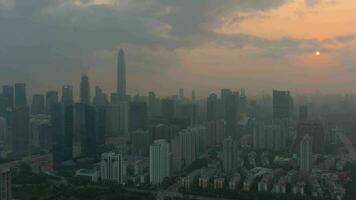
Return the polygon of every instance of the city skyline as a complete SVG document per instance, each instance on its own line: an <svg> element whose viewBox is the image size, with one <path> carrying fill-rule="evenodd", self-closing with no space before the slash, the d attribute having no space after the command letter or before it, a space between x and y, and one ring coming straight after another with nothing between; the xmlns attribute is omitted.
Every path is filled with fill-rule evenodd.
<svg viewBox="0 0 356 200"><path fill-rule="evenodd" d="M320 90L324 93L343 93L356 91L352 87L356 80L354 76L355 30L353 23L356 16L352 10L356 3L345 0L332 1L328 0L312 1L308 0L239 2L232 0L217 2L209 0L196 2L186 1L177 2L153 0L143 2L128 0L95 0L89 1L71 0L48 2L44 0L30 1L18 1L2 0L0 4L0 25L8 28L0 30L3 36L0 40L3 44L0 50L1 67L0 84L12 84L16 82L27 82L29 94L40 93L66 84L73 85L76 95L79 90L78 77L85 72L90 77L92 88L98 84L107 94L116 90L116 59L118 49L124 48L127 58L127 93L133 95L137 93L145 94L153 90L159 90L159 94L166 96L176 92L177 86L191 90L196 90L199 97L206 96L213 91L217 91L221 88L248 88L249 93L255 94L262 90L269 91L273 89L290 90L294 93L308 93ZM20 33L26 32L26 40Z"/></svg>

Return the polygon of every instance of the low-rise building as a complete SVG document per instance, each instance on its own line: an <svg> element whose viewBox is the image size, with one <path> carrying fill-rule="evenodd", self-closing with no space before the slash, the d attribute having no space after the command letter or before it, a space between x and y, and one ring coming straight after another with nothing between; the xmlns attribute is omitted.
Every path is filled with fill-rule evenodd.
<svg viewBox="0 0 356 200"><path fill-rule="evenodd" d="M99 171L87 169L80 169L76 171L75 176L76 177L84 181L90 182L94 182L94 183L98 182L99 177L98 172Z"/></svg>

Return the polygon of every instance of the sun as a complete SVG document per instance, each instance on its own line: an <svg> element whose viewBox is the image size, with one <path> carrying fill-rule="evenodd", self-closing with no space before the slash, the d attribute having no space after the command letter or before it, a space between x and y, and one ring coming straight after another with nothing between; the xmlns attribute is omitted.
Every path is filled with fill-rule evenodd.
<svg viewBox="0 0 356 200"><path fill-rule="evenodd" d="M320 51L316 51L315 54L316 56L320 56L321 55Z"/></svg>

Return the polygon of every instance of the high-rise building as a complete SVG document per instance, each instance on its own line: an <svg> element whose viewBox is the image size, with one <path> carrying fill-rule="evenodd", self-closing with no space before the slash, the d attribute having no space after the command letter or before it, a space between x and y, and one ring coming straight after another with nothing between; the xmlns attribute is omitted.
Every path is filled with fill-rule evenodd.
<svg viewBox="0 0 356 200"><path fill-rule="evenodd" d="M120 49L118 53L117 62L117 90L118 98L121 100L125 100L126 98L126 68L125 55L123 49Z"/></svg>
<svg viewBox="0 0 356 200"><path fill-rule="evenodd" d="M253 131L253 145L255 149L266 149L278 151L281 151L285 150L286 146L286 140L289 133L289 125L288 120L280 120L276 119L271 123L263 123L256 125L256 126Z"/></svg>
<svg viewBox="0 0 356 200"><path fill-rule="evenodd" d="M53 105L58 104L58 92L56 91L49 91L47 92L46 93L46 113L50 113L51 108Z"/></svg>
<svg viewBox="0 0 356 200"><path fill-rule="evenodd" d="M7 138L6 139L7 135L7 123L6 118L0 116L0 141L1 141L5 142Z"/></svg>
<svg viewBox="0 0 356 200"><path fill-rule="evenodd" d="M114 182L121 184L124 183L124 179L123 174L124 170L123 165L123 159L122 155L114 152L109 152L107 153L103 153L101 156L101 180L105 181Z"/></svg>
<svg viewBox="0 0 356 200"><path fill-rule="evenodd" d="M226 96L225 105L225 114L226 128L226 132L227 136L230 136L234 138L238 137L237 133L237 129L238 111L238 99L239 95L238 92L234 92L229 95Z"/></svg>
<svg viewBox="0 0 356 200"><path fill-rule="evenodd" d="M147 130L147 104L144 102L132 102L130 103L129 116L129 132L131 133L136 130L140 129L145 130Z"/></svg>
<svg viewBox="0 0 356 200"><path fill-rule="evenodd" d="M240 113L246 113L247 111L247 98L245 92L245 88L241 88L241 93L239 97L238 104L238 108Z"/></svg>
<svg viewBox="0 0 356 200"><path fill-rule="evenodd" d="M150 177L150 183L155 185L158 184L162 183L165 177L169 177L170 175L170 150L169 143L164 140L156 140L150 147L149 159L150 167L149 165Z"/></svg>
<svg viewBox="0 0 356 200"><path fill-rule="evenodd" d="M149 147L151 143L151 139L150 135L148 131L138 130L137 130L132 133L132 150L131 152L135 155L143 156L147 156L148 155Z"/></svg>
<svg viewBox="0 0 356 200"><path fill-rule="evenodd" d="M107 116L106 112L107 110L105 106L97 106L93 109L95 109L95 121L96 127L95 125L96 131L96 143L97 147L99 147L105 145L106 135L107 135L106 133L107 127L106 129L107 121Z"/></svg>
<svg viewBox="0 0 356 200"><path fill-rule="evenodd" d="M29 144L29 109L26 107L18 107L14 109L12 113L10 125L12 132L11 139L12 137L12 148L15 158L20 158L29 154L30 153Z"/></svg>
<svg viewBox="0 0 356 200"><path fill-rule="evenodd" d="M26 84L24 83L15 83L15 107L26 107L27 105L26 87Z"/></svg>
<svg viewBox="0 0 356 200"><path fill-rule="evenodd" d="M305 105L301 106L299 108L299 120L302 121L307 121L308 119L308 107Z"/></svg>
<svg viewBox="0 0 356 200"><path fill-rule="evenodd" d="M84 74L83 76L82 74L80 85L80 103L86 104L89 105L90 103L90 85L88 76Z"/></svg>
<svg viewBox="0 0 356 200"><path fill-rule="evenodd" d="M313 138L311 136L307 135L305 135L302 139L300 143L300 170L303 171L307 172L311 171L312 167L312 153L313 141L312 143Z"/></svg>
<svg viewBox="0 0 356 200"><path fill-rule="evenodd" d="M240 167L241 165L242 160L240 156L241 156L241 152L238 147L238 143L231 138L233 137L228 137L223 140L223 168L226 173L231 172L236 169Z"/></svg>
<svg viewBox="0 0 356 200"><path fill-rule="evenodd" d="M291 96L289 91L281 91L273 90L273 117L279 119L287 118L291 118L292 117L293 105L293 100Z"/></svg>
<svg viewBox="0 0 356 200"><path fill-rule="evenodd" d="M184 90L185 89L181 88L179 90L179 99L182 100L184 99Z"/></svg>
<svg viewBox="0 0 356 200"><path fill-rule="evenodd" d="M221 145L223 140L225 136L225 128L226 124L224 120L220 119L222 120L219 120L207 122L207 145L212 146Z"/></svg>
<svg viewBox="0 0 356 200"><path fill-rule="evenodd" d="M45 110L45 98L43 94L34 94L32 99L31 110L31 114L35 114L33 115L39 114L43 114Z"/></svg>
<svg viewBox="0 0 356 200"><path fill-rule="evenodd" d="M198 107L197 104L191 103L188 103L181 105L181 109L182 119L184 119L186 122L188 126L193 126L197 124Z"/></svg>
<svg viewBox="0 0 356 200"><path fill-rule="evenodd" d="M152 90L150 93L149 91L148 98L148 114L150 118L155 117L159 115L159 113L158 108L159 110L158 103L158 99L157 99L155 94Z"/></svg>
<svg viewBox="0 0 356 200"><path fill-rule="evenodd" d="M207 99L207 122L214 121L218 119L218 97L217 95L213 93L212 95L211 93Z"/></svg>
<svg viewBox="0 0 356 200"><path fill-rule="evenodd" d="M73 86L69 85L65 85L63 86L62 87L62 94L61 103L66 106L68 105L72 105L74 103L73 92Z"/></svg>
<svg viewBox="0 0 356 200"><path fill-rule="evenodd" d="M80 103L76 103L74 107L74 123L73 146L73 157L85 156L90 157L96 157L97 141L97 132L96 115L95 108L86 104Z"/></svg>
<svg viewBox="0 0 356 200"><path fill-rule="evenodd" d="M5 168L0 168L0 199L3 200L11 200L12 198L12 187L11 176L11 172L9 168L7 168L3 167Z"/></svg>
<svg viewBox="0 0 356 200"><path fill-rule="evenodd" d="M93 98L93 105L98 106L104 106L108 105L109 101L108 103L107 95L104 93L103 93L102 89L98 86L96 86L95 89L95 96Z"/></svg>
<svg viewBox="0 0 356 200"><path fill-rule="evenodd" d="M301 122L297 124L297 135L295 144L294 149L296 151L298 150L298 146L300 143L303 137L307 135L311 136L313 138L312 143L313 141L313 152L318 153L323 153L325 150L325 136L324 127L321 121L305 121L305 122Z"/></svg>
<svg viewBox="0 0 356 200"><path fill-rule="evenodd" d="M123 136L128 137L129 129L129 103L126 101L121 101L118 103L119 109L119 134ZM140 116L144 116L144 114Z"/></svg>
<svg viewBox="0 0 356 200"><path fill-rule="evenodd" d="M175 103L173 99L171 98L166 98L161 100L162 108L162 114L165 119L169 121L171 121L175 116Z"/></svg>
<svg viewBox="0 0 356 200"><path fill-rule="evenodd" d="M154 141L155 140L164 139L169 142L176 136L178 132L176 127L172 125L158 124L159 125L151 126L150 128L150 132L152 136L152 140Z"/></svg>
<svg viewBox="0 0 356 200"><path fill-rule="evenodd" d="M64 126L64 120L65 122L64 115L64 109L62 105L61 104L57 104L57 105L52 106L50 114L51 118L50 116L52 131L53 150L53 154L54 168L58 168L56 167L62 162L71 158L71 155L70 157L66 157L64 153L64 133L65 135Z"/></svg>
<svg viewBox="0 0 356 200"><path fill-rule="evenodd" d="M178 163L182 164L178 167L187 167L193 163L205 149L206 147L206 128L201 126L196 126L198 127L191 127L183 130L179 132L179 139L178 137L180 147L179 148L180 151L179 154L181 161ZM175 156L174 154L173 157Z"/></svg>
<svg viewBox="0 0 356 200"><path fill-rule="evenodd" d="M4 85L2 88L2 93L5 100L5 106L6 108L10 108L14 107L14 87L10 85Z"/></svg>
<svg viewBox="0 0 356 200"><path fill-rule="evenodd" d="M195 90L192 90L192 93L191 100L193 103L196 102L196 94Z"/></svg>
<svg viewBox="0 0 356 200"><path fill-rule="evenodd" d="M227 97L232 94L232 91L229 89L221 89L221 100L219 106L219 114L220 118L224 119L226 122L226 112L225 114L226 110L227 102Z"/></svg>
<svg viewBox="0 0 356 200"><path fill-rule="evenodd" d="M179 136L176 137L170 140L171 147L172 165L172 172L181 171L183 165L182 162L182 148L181 137Z"/></svg>

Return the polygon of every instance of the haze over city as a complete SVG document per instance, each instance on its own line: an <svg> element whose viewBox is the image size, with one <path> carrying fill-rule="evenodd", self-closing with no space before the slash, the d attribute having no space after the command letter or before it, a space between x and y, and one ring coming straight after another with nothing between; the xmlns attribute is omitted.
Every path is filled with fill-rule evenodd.
<svg viewBox="0 0 356 200"><path fill-rule="evenodd" d="M0 0L0 200L181 200L185 199L208 200L354 200L356 196L356 104L355 100L356 70L356 1L352 0Z"/></svg>
<svg viewBox="0 0 356 200"><path fill-rule="evenodd" d="M124 48L127 56L128 93L133 95L137 93L144 94L153 89L159 89L158 94L169 95L177 90L177 86L198 90L197 96L203 97L224 87L229 88L247 87L250 94L255 94L263 90L288 89L294 92L307 93L318 91L325 93L353 92L356 83L355 66L355 42L354 38L356 31L354 24L356 17L355 10L356 2L347 0L295 0L291 1L279 0L256 1L240 0L196 0L192 1L160 0L137 1L133 0L0 0L0 43L0 58L1 62L0 84L25 81L32 86L28 88L31 93L41 92L53 88L58 88L65 83L74 85L75 91L79 91L78 76L87 72L93 85L99 85L107 92L115 91L115 56L118 48ZM320 56L315 56L316 51L320 51Z"/></svg>

